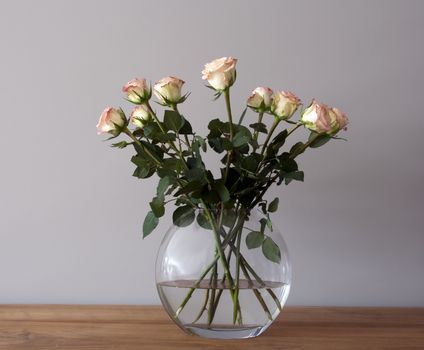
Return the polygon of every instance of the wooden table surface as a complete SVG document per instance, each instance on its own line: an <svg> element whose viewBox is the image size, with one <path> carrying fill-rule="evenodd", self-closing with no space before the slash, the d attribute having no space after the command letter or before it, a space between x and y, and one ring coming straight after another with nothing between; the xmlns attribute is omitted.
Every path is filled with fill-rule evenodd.
<svg viewBox="0 0 424 350"><path fill-rule="evenodd" d="M55 305L0 305L0 350L43 349L93 350L174 349L229 349L234 350L295 349L371 349L409 349L424 350L424 308L325 308L291 307L286 308L275 323L259 338L244 340L209 340L187 335L174 325L162 309L156 306L87 306Z"/></svg>

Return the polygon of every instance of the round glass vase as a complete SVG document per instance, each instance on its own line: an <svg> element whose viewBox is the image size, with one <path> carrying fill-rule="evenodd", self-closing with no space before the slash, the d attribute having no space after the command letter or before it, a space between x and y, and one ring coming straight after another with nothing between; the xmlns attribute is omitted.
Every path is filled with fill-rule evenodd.
<svg viewBox="0 0 424 350"><path fill-rule="evenodd" d="M269 219L256 209L249 213L243 210L228 210L223 213L198 209L189 213L177 221L178 225L172 225L167 232L160 246L156 263L156 284L160 298L165 309L173 321L187 333L209 338L230 339L256 337L266 330L279 314L285 303L290 290L291 278L291 268L287 248L282 236Z"/></svg>

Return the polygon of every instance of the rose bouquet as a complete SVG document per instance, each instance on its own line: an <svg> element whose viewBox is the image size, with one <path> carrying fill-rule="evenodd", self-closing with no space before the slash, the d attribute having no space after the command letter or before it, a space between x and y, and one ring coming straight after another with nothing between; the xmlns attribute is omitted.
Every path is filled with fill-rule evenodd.
<svg viewBox="0 0 424 350"><path fill-rule="evenodd" d="M213 119L208 124L209 134L205 137L197 134L186 117L180 112L179 107L190 95L181 93L184 81L175 77L167 77L160 80L151 88L144 79L132 79L123 88L127 100L135 106L128 118L123 109L109 107L104 110L97 125L98 133L109 133L113 139L123 134L130 139L111 144L114 148L133 146L135 153L131 160L136 167L133 176L142 179L157 174L159 178L156 195L150 202L150 210L145 217L143 225L143 237L147 236L157 227L159 220L165 213L165 205L172 202L175 206L172 217L174 225L164 240L157 264L158 289L164 305L171 317L186 330L192 333L216 337L216 330L236 330L239 337L259 335L278 314L287 296L290 276L290 269L284 243L275 236L270 214L278 210L278 197L268 203L264 196L272 185L288 184L292 181L303 181L304 173L299 169L296 159L309 148L317 148L337 137L338 132L346 127L349 119L339 110L313 100L305 109L298 97L287 91L273 91L267 87L257 87L247 99L246 107L238 119L234 121L229 91L236 81L236 59L224 56L205 65L202 75L215 95L215 101L222 96L226 109L227 120ZM210 150L222 155L220 171L218 176L208 169L202 155ZM308 140L294 142L286 149L287 140L301 127L310 129ZM191 252L181 255L179 263L170 255L170 249L184 249L195 240L200 240ZM165 109L162 117L151 106L152 91L157 99L157 103ZM246 310L254 303L259 306L264 318L253 316ZM191 270L180 268L187 256ZM185 232L182 240L173 239L177 231ZM209 235L197 232L191 237L187 230L195 231L201 229ZM177 295L167 290L176 288L184 293ZM204 291L201 301L195 299L200 290ZM254 301L241 294L247 289ZM192 312L183 313L193 303ZM246 116L248 109L257 117ZM201 261L195 261L195 256L202 256ZM297 110L300 117L293 121ZM219 309L225 298L227 304Z"/></svg>

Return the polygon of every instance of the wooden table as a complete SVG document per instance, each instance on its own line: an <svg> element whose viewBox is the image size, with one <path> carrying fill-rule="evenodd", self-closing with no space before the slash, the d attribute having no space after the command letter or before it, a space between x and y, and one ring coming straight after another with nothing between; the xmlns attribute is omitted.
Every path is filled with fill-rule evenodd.
<svg viewBox="0 0 424 350"><path fill-rule="evenodd" d="M53 349L85 350L92 349L98 350L169 349L219 349L242 350L281 349L356 349L388 349L424 349L424 308L328 308L292 307L286 308L275 323L261 336L255 339L231 341L213 341L187 335L175 326L160 307L152 306L84 306L42 305L0 305L0 350Z"/></svg>

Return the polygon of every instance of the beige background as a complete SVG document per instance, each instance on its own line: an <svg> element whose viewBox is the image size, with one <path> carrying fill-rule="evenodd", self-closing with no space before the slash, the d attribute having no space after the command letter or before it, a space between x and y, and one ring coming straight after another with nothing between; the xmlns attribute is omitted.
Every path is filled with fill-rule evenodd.
<svg viewBox="0 0 424 350"><path fill-rule="evenodd" d="M204 62L229 54L239 58L237 83L233 90L235 114L239 114L250 91L259 84L293 91L307 103L313 97L342 109L350 116L349 142L335 142L303 156L300 163L306 174L305 182L275 189L281 200L281 209L274 219L286 238L294 265L294 279L289 305L375 305L424 306L423 157L424 1L85 1L2 1L0 5L1 86L0 190L0 303L159 303L154 284L154 259L161 238L170 221L167 217L151 237L141 241L141 225L156 183L154 178L143 183L131 177L130 152L111 149L95 134L95 125L102 110L108 104L129 108L119 91L123 83L137 75L153 81L172 73L187 81L186 90L193 93L181 109L203 134L210 118L224 115L222 101L211 103L211 91L203 87L200 73Z"/></svg>

